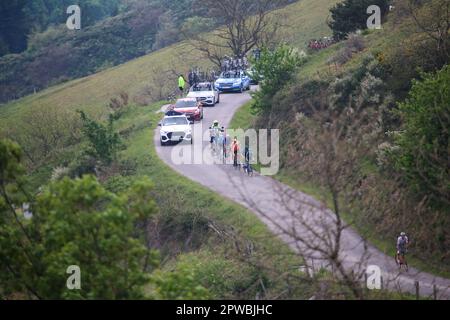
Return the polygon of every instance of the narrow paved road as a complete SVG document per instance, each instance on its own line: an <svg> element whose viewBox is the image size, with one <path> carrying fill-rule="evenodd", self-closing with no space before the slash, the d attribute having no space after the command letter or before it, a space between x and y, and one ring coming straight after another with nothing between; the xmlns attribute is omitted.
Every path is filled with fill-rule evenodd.
<svg viewBox="0 0 450 320"><path fill-rule="evenodd" d="M205 108L203 126L198 123L194 125L194 130L204 131L204 141L194 140L194 146L187 145L169 146L161 147L159 143L159 133L157 128L155 135L155 143L159 157L177 172L246 207L252 211L276 234L289 244L293 250L312 253L311 264L327 267L326 263L321 259L320 254L307 251L315 244L314 235L318 235L317 243L318 247L330 239L321 236L327 234L325 225L333 220L333 214L312 197L297 191L270 178L257 175L253 177L246 177L229 165L211 164L212 158L207 141L209 125L215 120L227 127L237 109L250 100L250 94L222 94L220 103L214 107ZM386 255L371 245L365 245L361 237L352 228L346 228L342 235L340 254L347 270L361 270L369 265L375 265L380 267L382 274L384 286L392 290L415 293L415 282L420 281L420 294L424 296L433 296L433 284L437 289L439 299L450 299L450 279L442 278L411 268L408 273L399 273L393 257ZM180 150L184 150L183 156L192 152L191 156L194 164L180 164ZM311 236L311 243L307 244L294 240L295 234Z"/></svg>

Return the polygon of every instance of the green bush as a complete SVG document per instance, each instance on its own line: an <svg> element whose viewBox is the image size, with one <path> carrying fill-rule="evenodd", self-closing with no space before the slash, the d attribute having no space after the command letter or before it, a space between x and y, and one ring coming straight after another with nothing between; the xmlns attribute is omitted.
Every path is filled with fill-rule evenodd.
<svg viewBox="0 0 450 320"><path fill-rule="evenodd" d="M113 299L140 298L144 297L142 286L150 280L146 273L158 265L159 257L155 251L147 249L144 243L142 232L135 227L147 221L157 212L157 207L152 195L153 184L146 178L140 179L124 192L119 195L106 191L93 176L85 176L81 179L71 180L67 178L52 183L43 189L35 200L23 191L27 181L20 163L21 153L18 145L8 141L0 141L0 272L1 294L7 297L13 294L25 294L28 298L51 299L73 298L78 299ZM81 270L81 290L67 290L66 283L69 276L66 271L70 265L78 265ZM25 210L24 202L30 203ZM32 213L31 218L25 212Z"/></svg>
<svg viewBox="0 0 450 320"><path fill-rule="evenodd" d="M264 278L264 274L253 266L244 262L226 256L226 252L213 252L206 250L202 250L194 253L183 254L177 258L176 269L183 269L189 268L194 276L196 282L203 287L208 289L210 298L217 299L226 299L241 298L245 299L250 297L254 297L255 293L254 290L248 290L258 279L259 277Z"/></svg>
<svg viewBox="0 0 450 320"><path fill-rule="evenodd" d="M90 145L89 154L101 161L106 165L110 164L115 158L121 144L120 135L114 131L114 117L110 115L107 126L89 118L83 111L79 111L79 112L83 125L82 131L89 141Z"/></svg>
<svg viewBox="0 0 450 320"><path fill-rule="evenodd" d="M450 149L450 66L445 66L442 70L434 74L423 74L423 79L413 81L413 86L406 101L399 104L398 113L403 121L403 127L395 139L398 150L392 154L395 167L399 170L412 189L417 191L421 196L426 197L435 203L450 208L450 173L449 169Z"/></svg>
<svg viewBox="0 0 450 320"><path fill-rule="evenodd" d="M256 76L260 82L260 89L253 94L255 101L252 107L253 111L261 113L270 109L273 98L278 91L283 88L285 84L289 82L293 77L298 67L304 63L304 59L292 48L284 45L272 50L265 48L261 49L261 58L254 62L253 66Z"/></svg>
<svg viewBox="0 0 450 320"><path fill-rule="evenodd" d="M176 269L171 271L155 271L152 275L152 281L156 286L154 296L156 299L177 300L206 300L211 298L209 291L198 282L198 270L196 270L186 263L179 263L176 267Z"/></svg>

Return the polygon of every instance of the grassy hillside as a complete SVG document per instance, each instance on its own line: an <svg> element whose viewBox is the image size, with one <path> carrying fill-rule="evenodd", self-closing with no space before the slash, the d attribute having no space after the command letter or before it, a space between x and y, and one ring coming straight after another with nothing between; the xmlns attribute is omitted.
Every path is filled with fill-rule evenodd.
<svg viewBox="0 0 450 320"><path fill-rule="evenodd" d="M263 279L268 296L274 297L281 294L280 298L306 298L314 291L314 286L306 282L290 283L289 277L302 276L296 270L301 261L291 253L288 246L274 236L256 216L240 206L213 193L205 188L174 172L158 158L154 146L153 133L161 115L155 112L160 109L160 103L147 107L133 107L120 122L120 131L132 128L126 140L127 148L120 153L121 161L131 161L137 164L133 175L125 177L119 175L110 179L109 185L117 188L139 176L148 175L155 184L155 195L161 212L159 236L163 239L169 235L177 239L169 241L160 248L166 261L162 266L163 272L170 272L187 259L194 268L197 280L212 291L213 299L234 298L252 299L263 290L259 284L259 279ZM246 257L244 252L240 252L234 245L244 245L249 241L255 245L250 257ZM223 228L231 234L231 238L217 234L207 227L212 222L219 228ZM290 296L282 292L287 285L292 285ZM167 190L172 190L175 185L177 192L167 198ZM185 246L191 232L195 233L189 245Z"/></svg>
<svg viewBox="0 0 450 320"><path fill-rule="evenodd" d="M0 103L5 103L32 93L69 80L77 79L128 61L180 41L182 35L174 26L184 26L188 18L205 15L205 7L193 5L195 0L139 0L135 1L117 0L79 0L75 2L82 8L82 29L74 31L68 29L65 24L67 17L65 11L68 6L72 4L71 0L52 1L48 0L28 0L14 5L8 4L0 9L8 24L10 31L17 30L13 37L8 36L8 28L0 30L0 83ZM14 43L18 40L21 44L19 50L12 50L10 55L2 56L2 52L10 47L3 40ZM204 31L209 31L215 26L212 22Z"/></svg>
<svg viewBox="0 0 450 320"><path fill-rule="evenodd" d="M317 199L326 203L329 208L332 208L332 198L328 191L321 188L312 182L301 178L297 172L292 171L287 168L282 168L274 178L287 185L298 190L314 197ZM390 256L395 250L395 243L384 234L377 233L373 226L367 225L362 225L351 225L356 228L359 233L363 235L382 252ZM421 252L416 252L412 251L408 258L409 264L423 271L449 278L450 274L448 267L439 262L439 259L425 261L419 256ZM254 122L257 118L251 112L251 102L239 108L235 114L230 124L230 128L238 128L247 129L253 127ZM354 216L347 212L343 212L343 218L347 221L354 221ZM259 167L255 166L256 170Z"/></svg>
<svg viewBox="0 0 450 320"><path fill-rule="evenodd" d="M235 298L252 299L256 297L301 299L308 298L315 292L320 283L304 277L297 269L301 262L286 245L276 238L258 218L246 209L210 192L205 188L175 173L157 157L153 144L153 131L160 115L156 113L161 104L137 106L135 101L139 96L160 86L167 87L167 92L176 89L176 74L187 72L190 66L207 64L187 43L181 43L87 77L65 83L0 107L0 129L12 128L19 133L27 127L27 116L40 109L73 113L79 109L102 119L109 111L107 107L111 99L125 91L129 96L130 104L127 112L120 120L118 130L124 134L126 149L119 154L120 161L130 166L128 172L115 171L104 183L109 190L118 191L125 187L138 176L147 175L155 182L155 197L161 210L151 235L155 237L152 244L162 252L161 272L166 275L186 263L193 267L195 280L209 289L213 298ZM325 23L329 8L338 0L302 0L276 12L284 16L285 26L281 35L282 40L303 49L309 39L332 34ZM83 147L83 140L50 154L31 171L35 188L47 182L54 168L71 161ZM318 68L325 70L328 53L324 52L312 57L308 63L310 74L314 74ZM327 275L320 275L326 284L330 285L328 298L335 297L333 290L342 291ZM239 120L241 127L253 118L245 113ZM227 232L219 234L210 227L211 223ZM167 191L176 188L177 192L173 197L167 198ZM251 242L251 254L243 250ZM338 47L328 49L334 52Z"/></svg>
<svg viewBox="0 0 450 320"><path fill-rule="evenodd" d="M164 77L155 76L155 72L162 75L173 70L177 73L186 73L191 65L204 65L205 61L199 59L199 54L184 42L161 50L121 65L87 77L62 84L0 107L0 126L16 125L23 113L28 109L36 107L49 105L71 110L79 108L93 112L100 112L110 99L121 91L127 92L131 97L136 96L145 86L153 86L158 79L164 85L170 85ZM277 11L277 14L281 14L284 18L285 23L280 35L284 40L303 48L307 40L312 38L329 35L330 31L325 23L328 14L328 10L337 0L302 0Z"/></svg>
<svg viewBox="0 0 450 320"><path fill-rule="evenodd" d="M65 83L48 89L34 95L31 95L12 103L7 104L0 108L0 125L6 125L13 120L18 120L25 111L34 107L51 105L63 109L73 110L79 108L92 112L100 112L108 102L110 98L122 91L126 92L132 96L137 94L138 90L144 87L155 76L154 72L168 70L173 67L178 69L177 72L185 72L188 68L189 62L181 56L187 51L187 46L183 45L177 45L156 52L147 56L139 58L127 63L87 77Z"/></svg>
<svg viewBox="0 0 450 320"><path fill-rule="evenodd" d="M341 1L337 0L300 0L299 2L277 11L286 18L282 21L283 29L280 33L281 38L291 45L302 49L306 48L307 42L311 39L318 38L331 35L332 33L326 23L327 19L329 16L329 10L332 6Z"/></svg>
<svg viewBox="0 0 450 320"><path fill-rule="evenodd" d="M378 60L381 70L389 70L381 76L385 88L380 90L379 95L395 97L397 101L402 101L412 79L417 76L415 72L426 53L427 48L415 47L417 34L414 34L413 23L406 18L397 19L400 12L394 12L388 16L388 20L381 30L367 31L363 32L364 49L355 53L345 63L337 64L330 63L347 45L344 41L309 57L306 63L299 70L295 77L295 83L289 85L279 94L277 102L272 107L274 112L278 108L283 108L283 112L278 112L282 121L276 125L283 127L293 122L282 113L298 112L304 100L299 101L301 85L316 80L323 81L333 89L332 85L341 79L352 79L354 83L361 84L353 75L364 68L367 58ZM428 219L430 215L439 216L439 223L424 225L413 218L413 213L420 211L420 200L409 188L408 184L399 186L394 190L404 195L404 207L396 206L391 191L382 193L387 189L388 182L396 183L398 176L390 177L377 164L372 155L371 160L361 159L364 176L373 178L366 187L376 191L368 195L376 197L370 207L344 213L347 222L354 222L354 226L382 251L390 255L395 251L395 237L402 229L410 232L416 239L409 256L411 264L422 270L448 277L450 273L447 263L443 262L448 256L448 235L440 233L441 225L449 225L445 210L435 210L431 208L419 218ZM330 194L310 179L304 179L301 172L297 172L286 164L276 178L289 185L323 200L331 207ZM242 108L236 113L232 122L232 127L248 127L254 125L265 125L264 119L251 115L249 105ZM391 119L386 122L387 129L383 127L386 131L400 131L401 125L399 119ZM381 135L380 140L372 146L371 153L384 141L390 141L388 135ZM371 220L362 218L371 211L379 212L376 219ZM436 243L441 240L442 245L426 249L421 246L427 243ZM284 137L283 146L294 144L293 137ZM396 106L393 102L385 112L392 117L389 111ZM399 64L402 66L393 73L391 67ZM407 58L409 63L404 65L403 57ZM377 208L389 208L383 211ZM389 204L383 207L383 202ZM283 162L289 160L284 157ZM370 107L377 108L376 104Z"/></svg>

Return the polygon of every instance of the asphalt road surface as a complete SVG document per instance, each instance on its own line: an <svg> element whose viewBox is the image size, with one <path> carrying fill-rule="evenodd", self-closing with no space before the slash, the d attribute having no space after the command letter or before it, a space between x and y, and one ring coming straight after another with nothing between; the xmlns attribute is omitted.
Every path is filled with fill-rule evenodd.
<svg viewBox="0 0 450 320"><path fill-rule="evenodd" d="M221 94L220 103L213 107L205 107L203 123L194 124L194 145L182 144L161 147L159 141L159 127L155 133L155 143L158 156L177 172L223 196L228 198L244 206L256 214L270 228L273 233L283 239L292 249L303 253L306 258L308 271L313 272L321 267L332 270L321 251L334 245L333 231L335 230L334 215L319 202L307 195L280 183L269 177L257 175L249 177L229 164L214 163L215 158L210 151L208 128L214 120L218 120L221 126L227 127L237 109L250 100L249 93ZM352 228L346 228L342 233L340 245L340 255L345 270L354 270L356 274L367 271L367 266L378 266L381 272L383 287L404 292L416 293L415 282L419 281L420 295L432 297L437 288L437 299L450 299L450 280L419 271L411 266L408 272L399 271L392 255L386 255L363 240ZM203 137L195 136L195 132L203 132Z"/></svg>

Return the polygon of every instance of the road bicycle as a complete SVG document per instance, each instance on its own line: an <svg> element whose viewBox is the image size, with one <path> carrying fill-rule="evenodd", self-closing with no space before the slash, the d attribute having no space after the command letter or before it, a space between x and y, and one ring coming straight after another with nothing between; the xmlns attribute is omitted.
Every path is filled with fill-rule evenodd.
<svg viewBox="0 0 450 320"><path fill-rule="evenodd" d="M406 259L406 257L404 253L403 254L398 252L396 252L395 259L396 263L399 268L400 273L403 270L407 272L408 272L408 265Z"/></svg>
<svg viewBox="0 0 450 320"><path fill-rule="evenodd" d="M243 164L242 169L243 167L243 172L247 174L249 176L253 176L254 171L252 166L249 161L248 163L247 161Z"/></svg>

